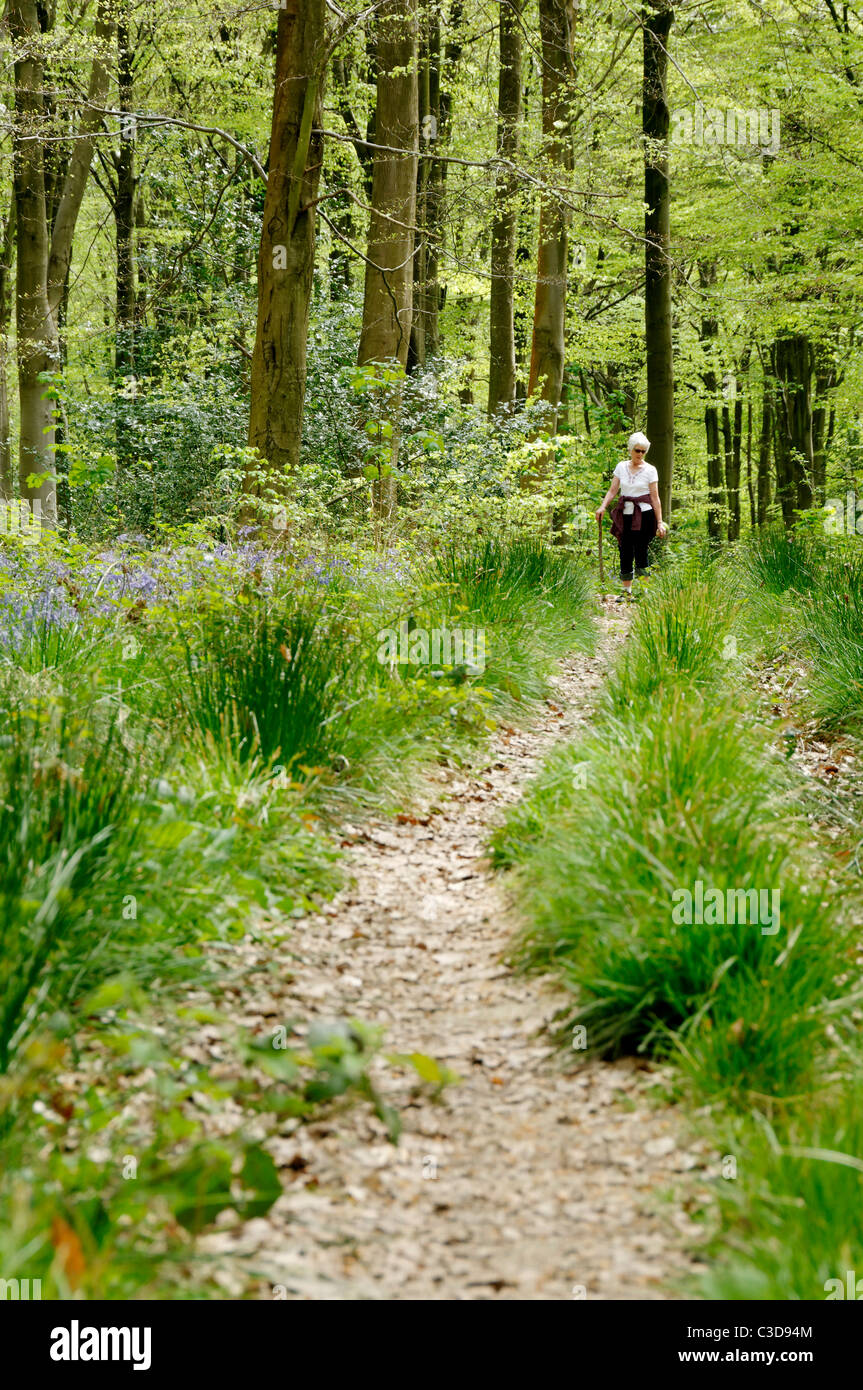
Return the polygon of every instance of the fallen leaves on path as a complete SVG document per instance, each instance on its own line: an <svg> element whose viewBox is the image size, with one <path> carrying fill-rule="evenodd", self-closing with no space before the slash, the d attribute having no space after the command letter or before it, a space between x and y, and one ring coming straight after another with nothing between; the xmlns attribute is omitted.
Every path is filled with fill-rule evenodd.
<svg viewBox="0 0 863 1390"><path fill-rule="evenodd" d="M674 1110L656 1107L649 1095L663 1073L631 1059L611 1064L561 1055L543 1030L564 999L558 982L515 976L500 963L516 926L503 884L492 877L484 858L489 829L555 740L571 734L587 720L610 640L608 635L594 659L576 655L565 662L544 716L528 731L507 730L495 743L481 776L446 778L446 792L432 782L429 797L442 813L405 812L392 821L351 828L352 882L323 913L297 922L283 951L287 979L277 995L285 1016L326 1019L358 1017L385 1024L388 1047L434 1059L462 1078L435 1101L417 1085L417 1074L380 1080L403 1117L403 1136L397 1148L387 1142L381 1122L358 1107L305 1126L290 1120L268 1145L286 1190L265 1218L204 1235L199 1248L218 1258L214 1277L235 1297L253 1284L258 1296L325 1299L633 1299L669 1297L666 1280L694 1278L695 1268L683 1246L694 1230L682 1197L660 1212L659 1193L680 1188L689 1169L704 1167L704 1156L680 1146ZM269 1019L273 1009L261 999L244 1001L246 1013ZM605 633L622 630L622 618L605 610Z"/></svg>

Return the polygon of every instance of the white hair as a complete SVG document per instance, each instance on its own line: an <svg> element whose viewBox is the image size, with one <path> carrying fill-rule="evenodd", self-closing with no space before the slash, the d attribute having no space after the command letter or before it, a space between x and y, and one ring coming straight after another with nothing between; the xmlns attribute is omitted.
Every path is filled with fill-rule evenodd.
<svg viewBox="0 0 863 1390"><path fill-rule="evenodd" d="M640 432L635 432L629 438L627 446L627 450L630 455L634 447L643 447L645 451L649 450L650 442L644 434Z"/></svg>

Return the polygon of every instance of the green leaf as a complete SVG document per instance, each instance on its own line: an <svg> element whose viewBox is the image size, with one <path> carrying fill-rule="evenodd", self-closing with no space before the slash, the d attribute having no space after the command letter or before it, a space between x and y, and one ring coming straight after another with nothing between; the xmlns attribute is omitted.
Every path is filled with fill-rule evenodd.
<svg viewBox="0 0 863 1390"><path fill-rule="evenodd" d="M248 1218L264 1216L281 1194L282 1189L276 1166L270 1154L258 1144L253 1144L246 1149L245 1158L241 1174L241 1180L244 1191L255 1193L254 1197L245 1199L242 1204L242 1214Z"/></svg>
<svg viewBox="0 0 863 1390"><path fill-rule="evenodd" d="M234 1200L231 1194L231 1155L226 1149L214 1144L207 1144L194 1151L173 1173L173 1182L176 1189L172 1203L175 1218L179 1224L195 1235L216 1218L220 1212L234 1205Z"/></svg>

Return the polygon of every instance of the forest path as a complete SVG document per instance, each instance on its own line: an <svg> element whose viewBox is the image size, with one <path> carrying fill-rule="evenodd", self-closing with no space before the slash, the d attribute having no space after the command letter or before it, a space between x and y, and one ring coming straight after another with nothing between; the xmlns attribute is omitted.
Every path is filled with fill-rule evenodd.
<svg viewBox="0 0 863 1390"><path fill-rule="evenodd" d="M694 1228L680 1208L686 1170L703 1166L700 1154L679 1148L675 1110L650 1106L647 1094L658 1073L631 1060L610 1064L560 1053L540 1031L566 997L556 980L517 977L500 962L516 926L504 883L492 876L484 856L489 831L554 742L587 723L607 658L627 619L609 601L603 608L596 656L574 655L562 663L553 702L530 730L500 730L490 749L487 771L469 778L442 771L447 793L438 813L356 827L350 885L319 915L298 921L289 942L292 979L278 988L279 1016L326 1020L353 1017L385 1024L388 1049L429 1054L463 1078L438 1100L411 1096L412 1081L383 1062L373 1072L384 1095L399 1108L404 1128L398 1148L387 1142L383 1126L363 1103L306 1126L290 1121L269 1147L286 1189L267 1216L247 1222L238 1238L215 1232L200 1243L218 1258L216 1276L230 1293L313 1299L635 1299L669 1297L664 1281L694 1274L695 1266L682 1247ZM259 1026L271 1029L273 1007L246 1000L248 1014L263 1013ZM676 1189L675 1201L662 1207L661 1193Z"/></svg>

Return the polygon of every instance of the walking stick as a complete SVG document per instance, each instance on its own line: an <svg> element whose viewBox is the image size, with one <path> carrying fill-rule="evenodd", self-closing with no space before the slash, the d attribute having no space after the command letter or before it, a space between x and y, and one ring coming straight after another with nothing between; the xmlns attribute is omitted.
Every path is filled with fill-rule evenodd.
<svg viewBox="0 0 863 1390"><path fill-rule="evenodd" d="M602 519L601 515L598 519L598 555L601 590L604 596L605 588L605 582L603 562L603 536Z"/></svg>

